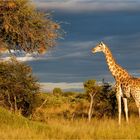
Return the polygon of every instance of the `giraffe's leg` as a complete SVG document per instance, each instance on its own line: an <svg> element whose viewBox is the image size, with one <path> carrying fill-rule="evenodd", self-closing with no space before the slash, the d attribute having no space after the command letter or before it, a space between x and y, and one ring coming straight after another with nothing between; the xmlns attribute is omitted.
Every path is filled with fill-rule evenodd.
<svg viewBox="0 0 140 140"><path fill-rule="evenodd" d="M138 108L139 112L139 119L140 117L140 107Z"/></svg>
<svg viewBox="0 0 140 140"><path fill-rule="evenodd" d="M118 107L118 120L120 126L121 123L121 96L117 95Z"/></svg>
<svg viewBox="0 0 140 140"><path fill-rule="evenodd" d="M128 121L128 109L127 102L127 98L123 98L124 107L126 119L127 123Z"/></svg>
<svg viewBox="0 0 140 140"><path fill-rule="evenodd" d="M139 117L140 119L140 102L139 104L138 99L137 101L135 97L135 99L136 105L138 109Z"/></svg>

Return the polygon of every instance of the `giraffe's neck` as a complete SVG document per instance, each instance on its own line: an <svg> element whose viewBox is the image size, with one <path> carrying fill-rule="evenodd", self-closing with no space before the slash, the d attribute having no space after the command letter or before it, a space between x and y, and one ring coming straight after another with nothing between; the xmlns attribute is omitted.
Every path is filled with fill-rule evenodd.
<svg viewBox="0 0 140 140"><path fill-rule="evenodd" d="M120 66L116 63L115 59L114 59L112 54L108 47L106 47L104 52L106 59L106 61L108 65L109 69L116 80L119 79L120 81L120 78L125 78L130 76L127 71Z"/></svg>

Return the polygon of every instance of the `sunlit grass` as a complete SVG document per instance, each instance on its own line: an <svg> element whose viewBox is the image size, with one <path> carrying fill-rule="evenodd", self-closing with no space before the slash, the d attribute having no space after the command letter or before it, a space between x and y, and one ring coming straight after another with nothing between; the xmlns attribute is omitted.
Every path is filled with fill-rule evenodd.
<svg viewBox="0 0 140 140"><path fill-rule="evenodd" d="M101 120L93 119L90 123L86 120L77 120L73 121L59 120L51 120L48 124L52 126L52 127L61 128L61 133L60 137L58 134L56 137L61 138L66 138L66 137L70 139L135 139L140 138L140 126L139 124L140 120L132 117L128 125L123 119L122 125L120 127L118 124L117 120L109 119L105 119Z"/></svg>
<svg viewBox="0 0 140 140"><path fill-rule="evenodd" d="M49 119L44 123L34 122L27 119L21 116L15 115L2 108L0 108L0 139L140 139L140 121L139 119L135 117L131 117L128 125L125 121L126 120L122 120L122 124L120 127L118 124L117 119L103 119L99 120L97 119L93 119L90 123L86 120L88 119L66 120L61 118Z"/></svg>

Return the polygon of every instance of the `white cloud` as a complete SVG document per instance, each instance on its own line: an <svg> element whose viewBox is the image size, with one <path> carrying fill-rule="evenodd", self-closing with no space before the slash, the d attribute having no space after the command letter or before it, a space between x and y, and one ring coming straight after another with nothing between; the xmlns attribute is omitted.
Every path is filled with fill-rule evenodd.
<svg viewBox="0 0 140 140"><path fill-rule="evenodd" d="M23 62L27 61L31 61L36 60L34 57L30 57L26 56L24 57L16 57L17 60ZM0 60L5 61L10 60L12 58L10 57L4 57L0 59Z"/></svg>
<svg viewBox="0 0 140 140"><path fill-rule="evenodd" d="M38 7L50 9L56 10L55 9L68 11L72 12L81 11L105 11L128 10L139 10L140 5L140 1L136 0L52 0L50 1L46 0L40 1L42 0L33 0L34 3L37 4Z"/></svg>
<svg viewBox="0 0 140 140"><path fill-rule="evenodd" d="M70 41L68 42L64 42L60 44L60 47L58 45L54 50L47 52L47 54L40 56L42 55L36 55L34 56L30 54L22 54L21 52L21 55L17 53L15 51L15 54L17 54L16 59L22 62L30 61L43 60L55 60L69 58L74 58L83 57L87 56L89 52L91 47L97 43L94 41ZM5 53L3 57L2 55L0 58L0 60L5 61L10 60L11 56L10 58L9 53ZM61 46L66 46L68 46L64 48L64 47L61 48Z"/></svg>
<svg viewBox="0 0 140 140"><path fill-rule="evenodd" d="M96 44L98 43L94 41L68 41L70 42L65 42L60 44L60 47L58 47L54 50L52 51L54 52L49 52L46 57L46 60L52 60L70 58L75 58L84 57L88 56L92 47Z"/></svg>
<svg viewBox="0 0 140 140"><path fill-rule="evenodd" d="M17 55L14 56L17 60L22 62L31 61L42 60L47 59L43 56L40 56L36 54L36 56L30 55L32 54L26 54L24 55L20 54L22 55L19 55L15 56ZM0 61L7 61L11 59L10 55L12 54L6 53L4 54L0 57Z"/></svg>

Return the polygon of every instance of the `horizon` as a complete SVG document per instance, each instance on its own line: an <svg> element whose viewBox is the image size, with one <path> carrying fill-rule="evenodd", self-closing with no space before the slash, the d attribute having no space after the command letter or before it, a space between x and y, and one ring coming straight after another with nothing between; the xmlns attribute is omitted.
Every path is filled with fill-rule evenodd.
<svg viewBox="0 0 140 140"><path fill-rule="evenodd" d="M85 81L83 82L75 82L77 83L73 82L69 83L71 82L60 82L56 83L44 82L39 82L41 90L41 91L46 92L52 92L54 88L59 88L63 91L65 92L69 91L74 92L83 92L85 91L84 86L85 85L83 85ZM96 82L97 85L103 85L103 81L98 81L100 82ZM111 83L104 81L106 83L110 84L112 87L114 84L113 82Z"/></svg>

